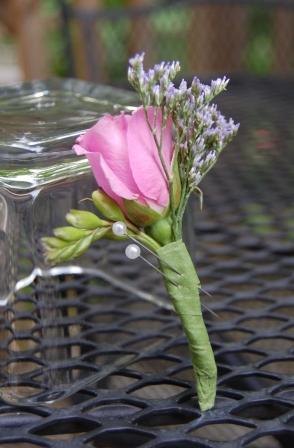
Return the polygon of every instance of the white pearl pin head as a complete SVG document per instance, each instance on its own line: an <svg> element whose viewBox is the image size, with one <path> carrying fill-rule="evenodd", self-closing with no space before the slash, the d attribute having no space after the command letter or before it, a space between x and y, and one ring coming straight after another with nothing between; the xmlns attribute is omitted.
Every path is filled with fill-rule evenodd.
<svg viewBox="0 0 294 448"><path fill-rule="evenodd" d="M125 223L121 221L118 221L112 224L112 230L113 234L117 236L122 237L127 235L127 228Z"/></svg>
<svg viewBox="0 0 294 448"><path fill-rule="evenodd" d="M125 251L126 257L132 260L139 258L141 254L141 250L139 246L135 244L130 244L126 247Z"/></svg>

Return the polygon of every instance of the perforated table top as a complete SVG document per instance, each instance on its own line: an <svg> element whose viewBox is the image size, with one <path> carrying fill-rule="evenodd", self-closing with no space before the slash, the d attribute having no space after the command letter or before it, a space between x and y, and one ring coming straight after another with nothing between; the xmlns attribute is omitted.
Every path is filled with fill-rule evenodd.
<svg viewBox="0 0 294 448"><path fill-rule="evenodd" d="M123 349L137 353L138 358L132 365L119 369L93 386L85 388L69 398L50 406L18 407L2 404L0 408L0 447L68 447L131 448L187 448L230 447L271 448L292 447L294 443L294 411L293 402L294 380L293 320L294 306L294 202L294 84L266 80L234 83L220 101L223 111L241 123L240 133L202 185L205 197L204 210L197 213L194 224L197 243L195 258L202 285L212 295L202 299L216 314L204 313L218 364L219 376L216 407L202 415L197 406L186 342L176 316L168 311L89 275L76 278L64 278L59 287L76 293L68 305L60 304L64 311L65 306L76 310L71 322L79 330L72 335L71 345L91 345L92 352L83 358L79 355L78 364L96 369L92 359L99 360L99 345L109 337ZM134 267L114 262L114 271L129 277L139 286L150 285L150 291L160 293L160 284L154 281L154 272L146 268L134 273ZM20 295L19 301L31 299ZM88 255L95 258L95 249Z"/></svg>

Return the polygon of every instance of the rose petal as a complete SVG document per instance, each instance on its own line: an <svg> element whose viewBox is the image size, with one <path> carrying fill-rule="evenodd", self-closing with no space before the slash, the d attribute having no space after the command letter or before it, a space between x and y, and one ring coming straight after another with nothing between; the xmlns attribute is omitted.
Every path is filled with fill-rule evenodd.
<svg viewBox="0 0 294 448"><path fill-rule="evenodd" d="M114 199L116 202L121 203L120 198L131 199L136 199L140 196L132 192L116 175L109 166L102 155L97 153L88 153L87 156L90 163L98 185L102 188L104 192Z"/></svg>
<svg viewBox="0 0 294 448"><path fill-rule="evenodd" d="M154 139L147 125L143 108L139 108L130 118L128 122L128 127L127 138L129 159L133 177L140 191L145 198L153 200L160 206L165 207L169 201L169 193L166 179L163 171ZM167 147L169 140L171 143L171 136L165 135L165 154L168 159L170 158L171 149ZM154 112L149 109L148 112L149 119L153 120L154 116ZM165 134L171 133L170 127L165 130ZM161 125L160 116L156 121ZM168 166L170 167L170 160Z"/></svg>
<svg viewBox="0 0 294 448"><path fill-rule="evenodd" d="M139 195L138 187L134 181L127 152L127 130L128 116L122 115L112 117L109 115L103 117L85 134L81 145L86 148L89 152L101 154L109 167L119 180L130 190L135 194Z"/></svg>
<svg viewBox="0 0 294 448"><path fill-rule="evenodd" d="M79 144L75 144L73 147L73 149L78 156L83 155L89 154L88 153L88 151L80 145Z"/></svg>

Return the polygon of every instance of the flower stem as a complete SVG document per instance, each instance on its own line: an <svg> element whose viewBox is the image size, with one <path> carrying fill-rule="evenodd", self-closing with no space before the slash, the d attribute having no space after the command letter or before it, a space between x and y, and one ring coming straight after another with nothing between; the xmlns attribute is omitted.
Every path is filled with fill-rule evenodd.
<svg viewBox="0 0 294 448"><path fill-rule="evenodd" d="M142 243L146 246L152 251L155 252L161 247L159 243L152 238L152 237L148 235L143 231L139 229L129 221L127 220L126 219L127 228L133 233L131 233L138 241Z"/></svg>
<svg viewBox="0 0 294 448"><path fill-rule="evenodd" d="M175 237L175 241L180 240L182 237L182 223L183 217L185 210L189 197L189 193L187 190L187 182L184 182L182 186L181 196L180 201L175 218L173 222L173 232Z"/></svg>
<svg viewBox="0 0 294 448"><path fill-rule="evenodd" d="M153 127L149 119L146 106L143 102L143 106L146 122L149 129L152 134L155 144L157 148L160 160L164 173L166 177L166 181L168 185L169 194L172 220L174 222L176 221L176 217L175 212L176 212L175 207L173 196L173 179L168 170L162 153L163 126L164 128L165 123L162 119L162 125L160 131L160 140L159 142L156 134L157 110L156 108L155 124ZM173 228L174 238L178 239L175 233ZM162 117L164 116L164 112L162 107Z"/></svg>
<svg viewBox="0 0 294 448"><path fill-rule="evenodd" d="M149 129L152 134L153 138L157 148L161 164L166 177L167 183L169 183L170 176L163 157L162 150L162 144L161 140L159 143L156 133L156 127L157 126L153 127L152 126L149 119L147 111L147 109L145 106L143 107L146 121Z"/></svg>
<svg viewBox="0 0 294 448"><path fill-rule="evenodd" d="M135 238L146 246L152 251L156 253L161 246L151 237L144 232L138 232L140 233L136 234Z"/></svg>
<svg viewBox="0 0 294 448"><path fill-rule="evenodd" d="M216 391L217 370L212 349L210 343L209 338L202 315L199 293L200 284L193 263L184 243L180 240L161 247L157 252L162 261L161 268L165 275L165 284L173 303L175 309L182 323L188 342L191 355L194 374L199 405L202 411L208 410L214 406Z"/></svg>

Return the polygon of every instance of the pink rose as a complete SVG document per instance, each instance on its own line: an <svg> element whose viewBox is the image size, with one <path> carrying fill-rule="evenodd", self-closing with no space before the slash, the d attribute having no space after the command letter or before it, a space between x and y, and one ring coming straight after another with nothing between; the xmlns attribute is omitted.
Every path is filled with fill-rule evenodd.
<svg viewBox="0 0 294 448"><path fill-rule="evenodd" d="M96 124L83 135L79 137L73 148L77 155L86 155L98 184L102 190L119 204L123 211L125 211L126 200L135 201L141 205L146 206L159 213L169 206L169 193L167 179L162 167L155 142L147 123L143 108L139 107L132 115L122 114L116 116L106 115L99 119ZM163 131L162 140L162 152L166 167L170 172L173 152L172 133L172 122L169 118ZM157 137L159 141L162 121L161 111L158 110L156 122ZM155 108L148 107L148 117L151 124L155 123Z"/></svg>

